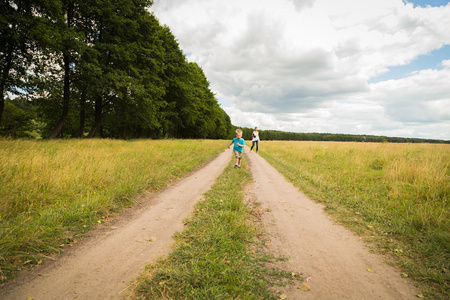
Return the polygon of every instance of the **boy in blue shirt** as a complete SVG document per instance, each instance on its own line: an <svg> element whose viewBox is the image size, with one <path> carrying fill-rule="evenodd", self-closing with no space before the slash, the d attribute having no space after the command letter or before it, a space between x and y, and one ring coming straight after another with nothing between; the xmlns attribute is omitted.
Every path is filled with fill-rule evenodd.
<svg viewBox="0 0 450 300"><path fill-rule="evenodd" d="M236 132L236 136L231 142L228 147L229 148L233 143L234 145L233 150L235 154L235 168L241 168L241 161L243 152L243 148L245 144L245 142L243 138L242 137L242 131L241 129L237 129Z"/></svg>

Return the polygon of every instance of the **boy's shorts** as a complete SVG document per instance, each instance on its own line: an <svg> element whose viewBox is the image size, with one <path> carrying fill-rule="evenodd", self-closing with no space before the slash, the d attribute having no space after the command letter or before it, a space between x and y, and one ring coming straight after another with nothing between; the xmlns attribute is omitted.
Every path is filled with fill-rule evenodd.
<svg viewBox="0 0 450 300"><path fill-rule="evenodd" d="M240 152L236 150L234 151L235 155L235 159L236 158L242 159L242 153L244 152Z"/></svg>

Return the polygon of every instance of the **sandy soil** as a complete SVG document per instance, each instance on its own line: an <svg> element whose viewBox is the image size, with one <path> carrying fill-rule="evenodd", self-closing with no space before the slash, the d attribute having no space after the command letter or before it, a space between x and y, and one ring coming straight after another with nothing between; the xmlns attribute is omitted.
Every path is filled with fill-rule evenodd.
<svg viewBox="0 0 450 300"><path fill-rule="evenodd" d="M307 280L306 284L311 288L308 292L298 289L301 284L277 289L290 299L417 299L415 289L408 279L400 277L401 271L387 264L381 256L371 253L368 247L355 235L343 227L332 222L323 211L323 206L311 200L285 179L279 172L256 153L251 152L245 155L250 164L254 179L254 182L247 192L247 200L252 202L261 203L262 219L263 225L268 234L268 252L278 257L287 257L288 261L278 262L274 265L284 270L300 274Z"/></svg>
<svg viewBox="0 0 450 300"><path fill-rule="evenodd" d="M156 195L150 195L139 205L112 222L104 224L91 233L91 237L83 239L63 254L55 256L43 265L21 273L16 280L0 288L0 299L26 299L31 296L35 300L68 299L125 299L130 285L148 263L171 251L172 234L183 229L183 220L192 210L194 205L211 186L232 158L230 150L226 150L210 163ZM262 222L269 235L268 251L279 257L289 257L288 261L276 263L278 267L301 274L307 278L311 291L301 291L295 286L279 288L289 299L416 299L413 286L400 276L400 271L386 264L381 257L371 253L359 238L342 227L334 224L323 212L323 207L307 198L257 154L246 149L244 159L248 160L255 181L246 192L248 201L262 203Z"/></svg>
<svg viewBox="0 0 450 300"><path fill-rule="evenodd" d="M148 199L144 199L139 208L129 212L115 221L92 232L92 236L77 243L62 255L56 256L50 261L27 272L22 272L16 280L0 289L0 299L17 299L24 300L31 296L36 300L65 300L80 299L84 300L101 299L124 299L128 293L128 288L133 280L142 272L147 264L170 251L174 232L183 230L183 221L193 209L194 205L211 186L230 161L231 154L228 149L212 161L189 176L178 181L172 186L155 195L150 195Z"/></svg>

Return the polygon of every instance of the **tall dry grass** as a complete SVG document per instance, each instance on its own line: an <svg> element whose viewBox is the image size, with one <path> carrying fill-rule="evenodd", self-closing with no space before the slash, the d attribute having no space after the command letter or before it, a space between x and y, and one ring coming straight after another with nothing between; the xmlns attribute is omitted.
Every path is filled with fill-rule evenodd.
<svg viewBox="0 0 450 300"><path fill-rule="evenodd" d="M379 246L379 250L392 254L403 267L407 269L409 275L430 288L428 292L438 298L442 295L449 296L450 234L449 200L450 196L450 145L438 144L343 143L335 142L262 142L260 153L296 185L313 199L325 203L328 211L332 212L340 221Z"/></svg>
<svg viewBox="0 0 450 300"><path fill-rule="evenodd" d="M0 140L0 276L2 281L8 280L17 270L33 263L39 263L40 259L36 254L60 251L59 245L65 241L65 232L70 231L75 233L86 231L94 224L103 222L112 212L132 203L139 193L146 190L155 191L167 185L170 181L182 176L215 156L226 147L226 142L207 140L150 140L130 141L108 140L62 140L50 141Z"/></svg>

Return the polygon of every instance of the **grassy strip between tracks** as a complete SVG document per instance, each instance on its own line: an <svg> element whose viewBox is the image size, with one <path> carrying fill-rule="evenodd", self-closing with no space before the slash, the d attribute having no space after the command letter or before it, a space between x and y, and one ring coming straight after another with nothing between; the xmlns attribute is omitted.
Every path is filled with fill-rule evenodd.
<svg viewBox="0 0 450 300"><path fill-rule="evenodd" d="M404 269L398 276L413 278L422 292L419 296L429 299L449 299L450 293L450 145L412 144L316 142L295 142L273 143L268 141L261 143L259 153L283 174L289 180L312 199L324 203L327 211L343 224L365 238L368 243Z"/></svg>
<svg viewBox="0 0 450 300"><path fill-rule="evenodd" d="M133 141L107 140L66 140L44 141L14 140L0 139L0 283L11 280L17 271L42 262L44 256L56 252L60 252L80 234L86 232L96 224L105 222L117 211L134 203L140 193L147 191L154 192L166 186L175 179L181 177L212 158L225 149L228 141L198 140L139 140Z"/></svg>
<svg viewBox="0 0 450 300"><path fill-rule="evenodd" d="M176 242L174 251L166 258L162 258L157 262L147 266L146 270L136 282L133 294L133 299L278 299L280 295L270 287L282 285L287 281L301 280L298 275L265 266L266 262L273 262L278 259L266 254L261 250L263 246L255 237L260 229L251 222L252 217L248 205L244 204L243 187L250 182L250 175L244 160L243 169L233 169L233 162L228 166L204 199L197 204L192 214L186 221L187 226L182 232L175 234Z"/></svg>

